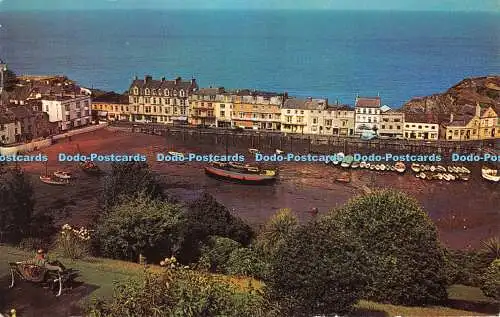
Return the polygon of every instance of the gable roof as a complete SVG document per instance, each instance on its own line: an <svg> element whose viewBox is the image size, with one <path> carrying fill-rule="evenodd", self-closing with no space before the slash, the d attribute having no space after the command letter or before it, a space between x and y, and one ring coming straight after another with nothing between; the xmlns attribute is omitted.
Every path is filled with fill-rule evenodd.
<svg viewBox="0 0 500 317"><path fill-rule="evenodd" d="M327 103L325 99L313 99L311 98L307 99L291 98L286 100L285 100L283 108L288 109L292 109L313 110L322 110L326 109Z"/></svg>
<svg viewBox="0 0 500 317"><path fill-rule="evenodd" d="M198 86L195 79L190 80L186 81L179 77L174 80L166 80L163 78L159 80L155 80L149 75L142 80L137 79L133 80L130 89L137 87L141 92L146 89L175 89L179 90L183 89L189 92L196 90Z"/></svg>
<svg viewBox="0 0 500 317"><path fill-rule="evenodd" d="M378 97L357 97L355 103L355 107L366 108L380 108L381 106L381 98L377 96Z"/></svg>

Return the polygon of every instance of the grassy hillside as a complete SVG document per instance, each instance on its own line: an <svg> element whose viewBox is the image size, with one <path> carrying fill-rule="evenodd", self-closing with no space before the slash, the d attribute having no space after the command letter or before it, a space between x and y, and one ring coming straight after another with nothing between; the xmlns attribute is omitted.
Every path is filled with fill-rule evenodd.
<svg viewBox="0 0 500 317"><path fill-rule="evenodd" d="M10 247L0 246L0 282L4 285L0 285L1 294L0 301L0 311L5 311L13 307L19 310L18 316L29 316L46 312L50 312L52 316L67 316L71 314L80 313L78 306L94 297L112 297L114 281L123 281L140 277L144 268L140 265L132 263L107 259L93 258L83 261L61 260L66 266L82 271L80 279L84 284L70 291L57 300L46 290L23 284L11 290L7 289L10 280L8 262L29 259L33 254ZM491 299L485 297L479 289L458 285L454 285L449 290L450 301L448 307L409 307L381 304L362 300L357 307L356 316L394 316L398 315L407 316L472 316L492 314L495 306ZM221 279L228 279L244 292L249 286L261 288L263 284L253 279L221 276ZM37 295L43 305L31 303L27 298L23 298L22 294ZM161 267L153 266L150 269L160 271ZM32 294L32 288L38 293ZM450 307L461 307L461 309L451 308Z"/></svg>

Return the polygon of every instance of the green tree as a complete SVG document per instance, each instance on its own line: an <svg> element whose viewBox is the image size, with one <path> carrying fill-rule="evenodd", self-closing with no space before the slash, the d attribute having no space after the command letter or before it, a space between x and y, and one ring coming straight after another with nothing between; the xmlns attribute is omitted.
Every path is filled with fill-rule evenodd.
<svg viewBox="0 0 500 317"><path fill-rule="evenodd" d="M225 273L233 275L245 276L249 276L262 279L267 275L267 264L259 257L257 252L250 248L237 248L231 252L225 265Z"/></svg>
<svg viewBox="0 0 500 317"><path fill-rule="evenodd" d="M500 259L495 259L491 264L484 275L483 280L483 284L481 288L484 294L487 296L495 298L496 300L500 300Z"/></svg>
<svg viewBox="0 0 500 317"><path fill-rule="evenodd" d="M33 213L35 201L33 187L28 177L21 168L7 168L0 176L0 242L18 243L19 241L30 233L30 223Z"/></svg>
<svg viewBox="0 0 500 317"><path fill-rule="evenodd" d="M4 74L5 77L4 88L7 91L12 91L15 87L18 81L16 74L12 70L8 69L7 70Z"/></svg>
<svg viewBox="0 0 500 317"><path fill-rule="evenodd" d="M270 272L266 281L266 291L272 300L277 302L282 310L283 316L309 316L323 314L342 314L350 312L355 304L362 295L366 282L366 275L364 267L366 260L365 253L356 236L341 231L341 227L334 221L322 217L297 228L276 251L270 262Z"/></svg>
<svg viewBox="0 0 500 317"><path fill-rule="evenodd" d="M439 243L436 227L426 213L419 205L417 201L402 193L390 190L383 190L353 199L333 215L335 221L342 227L342 231L358 237L369 256L366 263L368 265L371 277L365 296L374 300L396 304L419 305L439 302L447 298L446 287L446 275L444 250Z"/></svg>
<svg viewBox="0 0 500 317"><path fill-rule="evenodd" d="M295 215L293 215L290 209L281 209L274 215L270 219L263 227L259 233L254 244L255 248L266 258L271 257L276 251L286 240L288 236L294 232L298 228L299 222Z"/></svg>
<svg viewBox="0 0 500 317"><path fill-rule="evenodd" d="M159 199L164 198L162 187L154 174L146 163L142 162L129 162L125 163L113 163L111 175L107 176L104 183L104 190L102 200L103 209L108 210L120 202L123 197L128 198L134 198L139 196L137 195L145 195L155 199Z"/></svg>
<svg viewBox="0 0 500 317"><path fill-rule="evenodd" d="M232 252L242 246L240 243L229 238L222 237L218 236L211 236L208 241L206 245L202 249L200 258L198 262L199 266L210 271L214 273L225 273L225 266Z"/></svg>
<svg viewBox="0 0 500 317"><path fill-rule="evenodd" d="M181 230L184 220L181 207L161 201L153 200L150 196L142 195L121 203L115 206L107 213L102 216L96 228L97 243L102 254L108 257L129 260L137 260L139 254L143 254L150 261L157 261L166 256L178 251L182 241Z"/></svg>
<svg viewBox="0 0 500 317"><path fill-rule="evenodd" d="M189 219L189 235L194 236L199 240L205 241L209 236L220 236L229 238L245 245L249 244L253 236L253 231L249 225L239 218L231 214L229 210L223 205L218 202L214 197L207 193L204 193L197 199L188 204L187 209L187 219Z"/></svg>

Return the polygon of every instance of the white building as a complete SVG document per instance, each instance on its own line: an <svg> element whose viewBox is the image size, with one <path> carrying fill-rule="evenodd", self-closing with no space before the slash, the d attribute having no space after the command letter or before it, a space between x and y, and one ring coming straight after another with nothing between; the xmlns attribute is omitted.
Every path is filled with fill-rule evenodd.
<svg viewBox="0 0 500 317"><path fill-rule="evenodd" d="M63 95L65 96L51 96L43 97L42 102L42 111L48 114L50 122L57 122L60 130L62 131L78 127L87 125L91 123L91 97L86 95L76 96Z"/></svg>
<svg viewBox="0 0 500 317"><path fill-rule="evenodd" d="M381 105L381 101L380 97L357 97L355 103L355 134L361 134L365 131L372 131L376 132L380 127Z"/></svg>

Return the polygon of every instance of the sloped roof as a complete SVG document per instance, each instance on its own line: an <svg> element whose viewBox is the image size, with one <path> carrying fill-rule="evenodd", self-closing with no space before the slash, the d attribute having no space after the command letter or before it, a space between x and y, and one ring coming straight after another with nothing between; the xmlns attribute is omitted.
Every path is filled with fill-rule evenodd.
<svg viewBox="0 0 500 317"><path fill-rule="evenodd" d="M368 108L377 108L381 107L381 98L379 97L357 97L355 103L355 107Z"/></svg>
<svg viewBox="0 0 500 317"><path fill-rule="evenodd" d="M307 99L292 98L285 100L283 108L290 109L316 110L323 110L326 108L327 104L325 99Z"/></svg>
<svg viewBox="0 0 500 317"><path fill-rule="evenodd" d="M142 90L147 88L150 89L179 89L177 90L183 89L187 91L192 91L198 88L195 79L190 80L186 81L179 77L174 80L166 80L163 78L160 80L155 80L150 76L146 76L143 80L137 79L133 80L130 89L136 87Z"/></svg>

